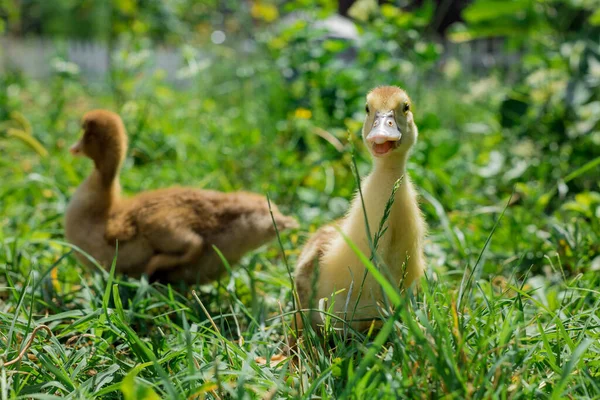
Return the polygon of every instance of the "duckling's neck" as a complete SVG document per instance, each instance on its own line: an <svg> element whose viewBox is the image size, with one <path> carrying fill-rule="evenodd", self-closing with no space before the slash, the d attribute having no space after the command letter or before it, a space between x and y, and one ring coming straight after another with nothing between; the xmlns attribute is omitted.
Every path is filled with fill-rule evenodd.
<svg viewBox="0 0 600 400"><path fill-rule="evenodd" d="M395 184L400 178L402 181L396 193L392 210L399 208L406 207L406 202L410 196L409 192L410 182L409 178L406 173L406 163L408 158L406 153L393 154L389 157L381 158L375 158L372 171L363 181L361 185L362 189L363 199L367 212L369 226L371 233L371 238L376 233ZM354 221L364 223L364 213L359 209ZM393 223L393 221L388 221L388 224Z"/></svg>
<svg viewBox="0 0 600 400"><path fill-rule="evenodd" d="M84 182L80 188L83 193L82 206L87 209L92 215L103 215L107 214L113 205L117 203L120 198L121 188L118 175L118 167L113 171L109 171L96 168Z"/></svg>
<svg viewBox="0 0 600 400"><path fill-rule="evenodd" d="M118 184L118 177L121 166L121 157L116 154L111 157L107 157L100 161L94 160L94 164L95 168L93 174L97 174L98 178L98 183L106 188L110 188L115 182Z"/></svg>
<svg viewBox="0 0 600 400"><path fill-rule="evenodd" d="M408 153L400 153L396 154L393 154L389 157L383 158L374 158L373 169L371 176L375 176L379 177L383 176L393 178L395 178L394 181L402 177L406 172L406 166L408 157Z"/></svg>
<svg viewBox="0 0 600 400"><path fill-rule="evenodd" d="M75 193L70 203L68 211L76 220L85 219L97 221L105 219L108 215L112 207L119 201L121 190L118 174L120 167L120 163L114 163L112 167L100 166L95 162L95 168L85 181L81 184Z"/></svg>

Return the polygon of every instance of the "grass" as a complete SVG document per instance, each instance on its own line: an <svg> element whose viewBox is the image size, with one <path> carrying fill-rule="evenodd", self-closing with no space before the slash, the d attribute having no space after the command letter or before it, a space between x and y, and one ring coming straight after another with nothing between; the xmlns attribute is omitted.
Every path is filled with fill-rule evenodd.
<svg viewBox="0 0 600 400"><path fill-rule="evenodd" d="M363 177L370 166L357 135L362 110L349 104L348 117L342 121L324 118L325 110L298 111L279 77L264 70L253 77L236 77L235 69L223 68L205 73L191 90L177 91L157 80L139 81L117 105L108 93L56 75L48 84L11 77L4 111L19 111L2 126L17 129L26 121L42 149L9 136L1 136L0 181L0 363L0 398L313 398L362 398L376 394L385 398L596 398L600 397L600 335L598 186L597 159L581 166L547 161L559 155L542 153L540 143L501 128L497 121L499 82L489 77L490 91L475 90L482 82L468 77L462 82L439 82L434 89L424 83L406 88L414 99L420 139L408 169L419 189L430 230L427 246L429 268L418 292L400 295L379 275L394 307L380 330L342 340L331 332L326 346L311 332L299 349L300 365L267 362L284 349L292 332L292 284L289 273L309 232L343 213L356 186L347 134L357 149L357 172ZM65 148L78 136L78 120L86 109L102 106L116 109L123 115L131 138L131 150L121 178L126 193L178 184L227 190L245 189L267 194L283 211L297 216L303 227L247 257L217 284L198 288L167 287L125 277L100 269L86 270L73 258L73 249L64 241L61 221L68 199L91 167L87 161L71 159ZM315 127L326 130L344 144L343 152L313 132ZM570 185L567 193L555 190L561 179ZM8 365L25 349L23 358Z"/></svg>

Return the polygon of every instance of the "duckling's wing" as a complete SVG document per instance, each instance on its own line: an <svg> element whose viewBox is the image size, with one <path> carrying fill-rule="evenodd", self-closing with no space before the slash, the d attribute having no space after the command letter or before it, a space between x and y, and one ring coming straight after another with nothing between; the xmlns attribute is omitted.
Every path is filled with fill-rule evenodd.
<svg viewBox="0 0 600 400"><path fill-rule="evenodd" d="M104 236L106 241L113 244L117 242L123 242L134 239L138 232L138 228L136 222L136 216L133 210L122 210L112 214L108 217Z"/></svg>
<svg viewBox="0 0 600 400"><path fill-rule="evenodd" d="M148 236L157 231L164 231L169 230L173 232L186 229L188 227L196 228L200 230L213 227L216 223L212 203L207 200L207 196L200 190L181 188L169 188L145 192L118 205L109 216L105 231L105 239L110 242L133 240L137 235Z"/></svg>
<svg viewBox="0 0 600 400"><path fill-rule="evenodd" d="M309 240L305 245L298 259L295 274L295 281L299 299L302 307L311 307L309 306L312 291L318 271L314 270L318 267L318 263L328 245L338 233L334 226L328 225L319 229Z"/></svg>
<svg viewBox="0 0 600 400"><path fill-rule="evenodd" d="M156 272L170 270L179 266L189 265L198 261L202 255L204 248L204 239L199 235L189 228L177 229L171 226L161 230L159 229L146 236L147 239L154 250L154 254L148 263L145 270L146 274L150 277Z"/></svg>
<svg viewBox="0 0 600 400"><path fill-rule="evenodd" d="M171 227L173 231L191 229L199 234L208 230L214 229L218 224L217 213L215 205L219 203L220 198L213 199L208 191L189 188L172 188L156 191L154 197L148 199L139 209L137 217L137 222L141 230L145 231L163 230L167 227Z"/></svg>

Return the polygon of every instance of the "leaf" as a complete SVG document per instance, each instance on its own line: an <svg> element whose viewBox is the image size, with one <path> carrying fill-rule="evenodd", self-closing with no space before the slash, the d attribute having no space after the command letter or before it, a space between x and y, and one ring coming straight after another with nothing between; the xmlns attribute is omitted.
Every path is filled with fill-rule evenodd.
<svg viewBox="0 0 600 400"><path fill-rule="evenodd" d="M152 388L146 385L136 382L135 378L138 371L134 369L130 372L129 372L123 380L120 389L124 396L125 400L160 400L160 398Z"/></svg>
<svg viewBox="0 0 600 400"><path fill-rule="evenodd" d="M462 26L458 23L454 24L451 31L447 34L450 41L457 43L465 42L480 38L499 37L503 36L508 37L517 37L522 38L532 30L532 26L521 21L509 20L499 24L495 25L491 23L482 24L481 26L471 26L467 29L466 27Z"/></svg>
<svg viewBox="0 0 600 400"><path fill-rule="evenodd" d="M340 40L327 40L322 43L323 48L329 52L333 53L337 53L342 51L348 47L346 43Z"/></svg>
<svg viewBox="0 0 600 400"><path fill-rule="evenodd" d="M189 399L197 399L204 398L200 396L216 390L217 390L219 386L218 385L217 383L211 382L210 381L203 384L190 396L189 395Z"/></svg>
<svg viewBox="0 0 600 400"><path fill-rule="evenodd" d="M589 23L594 26L600 26L600 8L599 8L590 16L589 21Z"/></svg>
<svg viewBox="0 0 600 400"><path fill-rule="evenodd" d="M137 8L135 0L114 0L114 4L115 8L125 15L134 15L134 12L135 14Z"/></svg>
<svg viewBox="0 0 600 400"><path fill-rule="evenodd" d="M591 207L591 205L595 204L600 203L600 193L594 192L583 192L575 195L575 198L576 202L581 204L587 207Z"/></svg>
<svg viewBox="0 0 600 400"><path fill-rule="evenodd" d="M401 12L399 8L389 4L382 4L380 8L381 13L384 17L389 18L393 18L398 16L402 13Z"/></svg>
<svg viewBox="0 0 600 400"><path fill-rule="evenodd" d="M401 300L400 296L398 292L394 287L365 255L361 251L348 237L342 234L344 239L347 244L353 251L357 256L363 265L364 265L374 278L381 286L385 293L388 297L393 305L396 307L400 305Z"/></svg>
<svg viewBox="0 0 600 400"><path fill-rule="evenodd" d="M463 11L462 15L467 23L477 23L485 21L494 20L504 17L514 17L515 14L521 12L525 12L529 6L529 1L525 0L508 1L504 0L475 1Z"/></svg>
<svg viewBox="0 0 600 400"><path fill-rule="evenodd" d="M593 169L600 165L600 156L599 156L585 164L581 167L571 173L564 178L564 182L567 183L572 180L585 173L588 171Z"/></svg>
<svg viewBox="0 0 600 400"><path fill-rule="evenodd" d="M379 4L374 0L356 0L348 10L348 16L359 21L366 22L369 18L372 15L378 10Z"/></svg>
<svg viewBox="0 0 600 400"><path fill-rule="evenodd" d="M65 370L63 365L57 365L56 358L52 358L46 354L42 353L38 353L38 358L40 363L44 368L55 376L59 382L60 382L69 390L74 390L75 384L69 375Z"/></svg>
<svg viewBox="0 0 600 400"><path fill-rule="evenodd" d="M94 376L93 381L95 384L94 392L98 392L101 388L110 383L115 379L115 375L120 368L119 364L113 364L102 372Z"/></svg>
<svg viewBox="0 0 600 400"><path fill-rule="evenodd" d="M563 391L568 381L569 377L572 377L573 370L574 370L581 360L582 357L587 349L594 341L588 337L581 342L573 352L570 359L563 367L562 374L560 380L556 385L553 390L551 398L554 399L558 399L562 398Z"/></svg>
<svg viewBox="0 0 600 400"><path fill-rule="evenodd" d="M590 213L590 212L589 208L579 203L571 201L572 202L567 202L563 204L562 209L565 210L577 212L586 215Z"/></svg>
<svg viewBox="0 0 600 400"><path fill-rule="evenodd" d="M502 127L509 128L521 125L522 119L527 112L529 107L528 103L522 100L514 98L509 98L502 102L500 109L501 117L501 123Z"/></svg>
<svg viewBox="0 0 600 400"><path fill-rule="evenodd" d="M365 374L370 368L376 358L377 354L384 345L386 341L392 332L399 313L400 308L398 308L396 312L390 317L386 321L379 331L373 342L363 356L357 370L356 374L353 379L346 387L344 394L346 394L355 386L357 381L365 375ZM340 397L344 398L347 397L343 395ZM331 366L334 367L335 363Z"/></svg>

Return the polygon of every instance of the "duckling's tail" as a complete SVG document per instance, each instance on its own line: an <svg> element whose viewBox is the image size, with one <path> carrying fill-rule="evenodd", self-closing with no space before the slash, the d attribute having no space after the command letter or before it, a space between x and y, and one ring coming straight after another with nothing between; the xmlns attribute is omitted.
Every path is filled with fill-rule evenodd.
<svg viewBox="0 0 600 400"><path fill-rule="evenodd" d="M288 216L281 214L275 216L275 221L278 230L298 229L300 226L298 222L294 217Z"/></svg>

